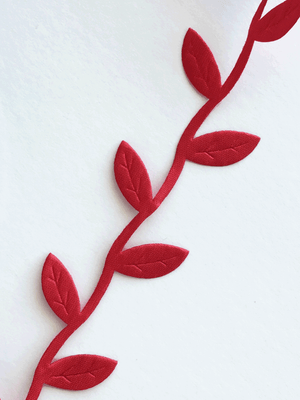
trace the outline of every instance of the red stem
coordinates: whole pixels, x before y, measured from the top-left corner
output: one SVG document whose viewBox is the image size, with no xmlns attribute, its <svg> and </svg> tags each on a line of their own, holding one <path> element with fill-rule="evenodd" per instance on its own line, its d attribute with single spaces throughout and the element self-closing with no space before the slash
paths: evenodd
<svg viewBox="0 0 300 400">
<path fill-rule="evenodd" d="M 42 389 L 47 368 L 50 364 L 57 353 L 69 337 L 87 320 L 97 307 L 105 293 L 112 279 L 114 272 L 114 254 L 119 254 L 133 234 L 146 219 L 156 210 L 169 194 L 179 178 L 185 164 L 186 158 L 186 150 L 189 144 L 205 120 L 214 108 L 218 104 L 228 95 L 239 79 L 248 61 L 255 41 L 252 35 L 252 28 L 260 18 L 268 0 L 263 0 L 252 20 L 246 42 L 233 70 L 221 88 L 217 96 L 208 100 L 192 119 L 183 133 L 179 141 L 173 163 L 167 176 L 162 186 L 152 201 L 152 206 L 145 210 L 141 210 L 124 229 L 114 242 L 106 258 L 103 270 L 97 285 L 93 293 L 81 313 L 78 319 L 64 328 L 52 341 L 44 353 L 36 369 L 26 400 L 37 400 Z"/>
</svg>

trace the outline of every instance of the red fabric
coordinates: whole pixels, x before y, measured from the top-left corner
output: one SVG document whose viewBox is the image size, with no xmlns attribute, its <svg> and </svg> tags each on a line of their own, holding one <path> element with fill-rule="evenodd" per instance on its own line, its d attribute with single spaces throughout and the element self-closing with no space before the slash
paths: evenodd
<svg viewBox="0 0 300 400">
<path fill-rule="evenodd" d="M 138 155 L 129 144 L 123 141 L 120 145 L 115 158 L 114 169 L 116 181 L 122 193 L 126 199 L 136 210 L 140 210 L 140 208 L 152 200 L 152 189 L 149 176 L 145 166 Z"/>
<path fill-rule="evenodd" d="M 183 42 L 182 53 L 182 60 L 184 69 L 187 76 L 194 87 L 202 94 L 208 98 L 212 97 L 217 93 L 218 93 L 221 87 L 221 78 L 218 66 L 210 49 L 201 37 L 191 27 L 187 32 Z"/>
<path fill-rule="evenodd" d="M 252 152 L 259 142 L 260 138 L 254 135 L 242 132 L 228 131 L 220 131 L 203 135 L 194 139 L 189 146 L 187 153 L 187 159 L 196 163 L 209 166 L 228 166 L 242 160 Z"/>
<path fill-rule="evenodd" d="M 281 38 L 295 25 L 298 20 L 300 16 L 300 4 L 299 0 L 287 0 L 276 7 L 269 12 L 262 18 L 258 22 L 255 29 L 255 40 L 262 42 L 266 42 L 275 41 Z"/>
<path fill-rule="evenodd" d="M 80 303 L 78 293 L 73 280 L 70 274 L 64 266 L 54 255 L 50 254 L 47 258 L 44 265 L 42 273 L 42 287 L 44 295 L 49 305 L 57 316 L 67 324 L 79 316 L 80 310 Z"/>
<path fill-rule="evenodd" d="M 65 341 L 77 328 L 81 323 L 82 314 L 80 311 L 80 303 L 78 293 L 72 277 L 65 267 L 53 254 L 49 254 L 45 261 L 42 273 L 42 288 L 46 299 L 49 305 L 57 316 L 65 322 L 67 326 L 52 342 L 44 354 L 36 370 L 32 386 L 26 400 L 37 399 L 44 383 L 54 387 L 71 390 L 82 390 L 87 389 L 99 384 L 111 374 L 116 366 L 117 361 L 102 356 L 83 354 L 68 357 L 52 362 L 53 358 L 57 351 L 56 348 L 61 348 Z"/>
<path fill-rule="evenodd" d="M 138 278 L 155 278 L 163 276 L 171 272 L 181 265 L 182 262 L 184 261 L 188 254 L 187 250 L 175 246 L 160 244 L 147 244 L 128 249 L 120 253 L 116 260 L 115 270 L 125 275 Z"/>
<path fill-rule="evenodd" d="M 76 355 L 55 361 L 55 356 L 69 337 L 87 320 L 96 308 L 107 290 L 115 271 L 137 278 L 155 278 L 168 274 L 178 267 L 187 257 L 188 251 L 179 247 L 163 244 L 147 244 L 123 250 L 129 240 L 143 222 L 156 210 L 169 194 L 179 178 L 187 160 L 203 165 L 222 166 L 233 164 L 248 156 L 258 144 L 259 138 L 244 132 L 220 131 L 211 133 L 194 138 L 198 130 L 215 107 L 228 95 L 239 79 L 248 61 L 255 41 L 266 41 L 277 40 L 290 30 L 299 17 L 300 0 L 287 0 L 262 17 L 267 0 L 262 0 L 252 20 L 246 42 L 233 70 L 223 84 L 217 64 L 210 49 L 200 36 L 194 30 L 189 29 L 184 39 L 182 50 L 182 60 L 184 69 L 189 80 L 198 91 L 209 99 L 188 124 L 179 141 L 172 166 L 163 184 L 157 194 L 153 197 L 150 179 L 146 168 L 141 159 L 128 143 L 122 142 L 116 154 L 114 165 L 115 178 L 120 189 L 125 198 L 138 212 L 113 243 L 106 258 L 102 273 L 93 293 L 84 308 L 80 310 L 79 296 L 71 276 L 62 263 L 51 254 L 46 259 L 42 274 L 42 287 L 46 300 L 56 315 L 66 323 L 66 327 L 53 339 L 38 363 L 26 400 L 37 400 L 44 384 L 71 390 L 83 390 L 99 384 L 111 374 L 116 365 L 116 361 L 95 355 Z"/>
<path fill-rule="evenodd" d="M 113 371 L 117 363 L 116 361 L 107 358 L 94 355 L 80 355 L 72 356 L 58 360 L 50 365 L 46 375 L 45 383 L 51 386 L 63 389 L 74 390 L 82 390 L 90 388 L 99 384 L 107 378 Z"/>
</svg>

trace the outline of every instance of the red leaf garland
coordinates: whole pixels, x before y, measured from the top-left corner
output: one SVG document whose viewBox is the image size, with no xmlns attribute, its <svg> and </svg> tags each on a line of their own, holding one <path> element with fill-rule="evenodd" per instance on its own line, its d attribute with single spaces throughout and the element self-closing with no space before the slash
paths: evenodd
<svg viewBox="0 0 300 400">
<path fill-rule="evenodd" d="M 257 145 L 260 139 L 259 137 L 244 132 L 226 131 L 219 131 L 207 134 L 206 134 L 196 138 L 192 141 L 188 149 L 187 155 L 187 159 L 198 164 L 212 166 L 225 166 L 233 164 L 243 159 L 251 153 Z"/>
<path fill-rule="evenodd" d="M 123 230 L 113 244 L 107 256 L 102 273 L 92 295 L 81 312 L 78 294 L 71 276 L 61 262 L 51 254 L 47 257 L 42 274 L 42 284 L 45 297 L 54 312 L 69 325 L 59 332 L 45 351 L 38 364 L 26 400 L 37 400 L 44 383 L 59 388 L 71 390 L 82 390 L 90 388 L 104 381 L 113 371 L 117 362 L 107 358 L 94 355 L 78 355 L 51 362 L 66 341 L 92 314 L 102 299 L 110 283 L 115 271 L 129 276 L 141 278 L 155 278 L 168 274 L 179 266 L 188 255 L 188 251 L 178 247 L 161 244 L 147 244 L 122 251 L 139 226 L 154 212 L 169 194 L 180 175 L 186 159 L 202 165 L 221 166 L 230 165 L 241 160 L 253 151 L 260 139 L 256 136 L 244 132 L 224 131 L 215 132 L 193 139 L 196 133 L 214 107 L 226 97 L 237 82 L 249 59 L 255 40 L 262 41 L 277 40 L 290 30 L 299 17 L 300 0 L 287 0 L 269 12 L 265 17 L 260 18 L 268 0 L 262 0 L 252 20 L 245 44 L 232 72 L 222 87 L 219 70 L 212 53 L 201 37 L 194 31 L 190 29 L 187 33 L 183 43 L 182 56 L 183 65 L 188 78 L 199 92 L 212 99 L 202 107 L 188 125 L 179 141 L 173 163 L 165 180 L 153 201 L 151 184 L 146 168 L 138 155 L 126 142 L 122 142 L 116 154 L 114 167 L 116 180 L 122 193 L 131 205 L 140 211 Z"/>
<path fill-rule="evenodd" d="M 80 314 L 80 303 L 78 293 L 72 278 L 70 274 L 64 266 L 53 254 L 49 254 L 44 264 L 42 274 L 42 289 L 45 297 L 49 305 L 56 315 L 66 323 L 68 323 Z"/>
<path fill-rule="evenodd" d="M 185 72 L 192 85 L 202 94 L 208 98 L 212 97 L 219 92 L 221 85 L 221 78 L 218 66 L 211 51 L 208 46 L 196 31 L 190 28 L 187 32 L 183 42 L 182 53 L 182 61 Z"/>
<path fill-rule="evenodd" d="M 117 365 L 117 361 L 107 358 L 95 355 L 87 355 L 77 355 L 64 358 L 57 361 L 51 364 L 47 372 L 47 376 L 45 383 L 51 386 L 58 388 L 72 390 L 82 390 L 90 388 L 99 384 L 105 380 L 113 371 Z"/>
<path fill-rule="evenodd" d="M 135 209 L 139 211 L 141 207 L 149 202 L 152 198 L 152 189 L 150 179 L 146 168 L 140 157 L 138 155 L 129 144 L 124 141 L 122 141 L 117 151 L 114 163 L 114 170 L 117 183 L 122 193 L 126 199 Z"/>
<path fill-rule="evenodd" d="M 277 40 L 283 37 L 296 23 L 300 16 L 300 2 L 297 0 L 287 0 L 274 8 L 258 21 L 255 27 L 254 36 L 255 34 L 255 40 L 261 42 L 268 42 Z"/>
<path fill-rule="evenodd" d="M 187 256 L 188 254 L 188 250 L 170 245 L 160 244 L 146 244 L 129 249 L 121 252 L 116 261 L 117 265 L 115 269 L 118 272 L 128 276 L 139 278 L 145 278 L 147 279 L 160 277 L 168 274 L 180 266 Z"/>
</svg>

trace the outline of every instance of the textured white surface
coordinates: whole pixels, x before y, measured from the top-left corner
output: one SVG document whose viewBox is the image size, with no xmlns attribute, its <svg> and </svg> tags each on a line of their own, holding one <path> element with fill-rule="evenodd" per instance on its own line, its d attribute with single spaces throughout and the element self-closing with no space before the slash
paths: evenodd
<svg viewBox="0 0 300 400">
<path fill-rule="evenodd" d="M 113 158 L 119 144 L 124 139 L 139 153 L 148 168 L 156 192 L 160 186 L 171 163 L 177 142 L 186 125 L 204 101 L 188 83 L 181 65 L 180 54 L 183 37 L 189 27 L 197 30 L 213 51 L 224 79 L 230 72 L 245 40 L 248 25 L 260 1 L 220 0 L 64 0 L 2 0 L 0 16 L 0 207 L 1 276 L 0 281 L 0 396 L 2 400 L 25 399 L 36 364 L 49 342 L 63 326 L 46 304 L 40 286 L 40 273 L 45 256 L 51 251 L 67 266 L 77 285 L 84 305 L 97 281 L 109 246 L 135 213 L 119 193 L 113 177 Z M 146 281 L 116 275 L 100 306 L 90 320 L 66 343 L 59 356 L 81 353 L 93 353 L 116 359 L 120 362 L 111 377 L 99 386 L 84 392 L 67 392 L 45 386 L 39 399 L 103 399 L 274 400 L 281 399 L 298 400 L 300 395 L 300 291 L 299 200 L 300 196 L 299 45 L 300 23 L 286 37 L 275 43 L 256 44 L 248 66 L 237 86 L 204 124 L 200 133 L 221 129 L 243 130 L 263 138 L 251 156 L 236 165 L 219 169 L 188 164 L 171 195 L 130 241 L 130 245 L 152 242 L 174 244 L 191 250 L 188 259 L 177 271 L 163 278 Z M 268 10 L 280 2 L 269 0 Z"/>
</svg>

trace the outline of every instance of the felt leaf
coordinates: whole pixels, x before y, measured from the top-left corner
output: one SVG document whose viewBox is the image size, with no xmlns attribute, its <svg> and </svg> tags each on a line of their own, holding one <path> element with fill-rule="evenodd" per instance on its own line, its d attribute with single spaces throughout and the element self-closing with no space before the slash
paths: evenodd
<svg viewBox="0 0 300 400">
<path fill-rule="evenodd" d="M 80 303 L 78 293 L 72 278 L 70 274 L 64 266 L 53 254 L 49 254 L 45 262 L 42 273 L 42 287 L 44 295 L 49 305 L 57 316 L 67 324 L 77 316 L 80 314 Z"/>
<path fill-rule="evenodd" d="M 47 372 L 47 376 L 45 383 L 51 386 L 58 388 L 72 390 L 84 390 L 100 384 L 102 382 L 112 373 L 116 366 L 117 362 L 111 359 L 95 355 L 77 355 L 64 358 L 54 362 L 50 366 Z"/>
<path fill-rule="evenodd" d="M 138 155 L 128 143 L 122 141 L 119 147 L 115 158 L 114 167 L 115 177 L 118 185 L 122 193 L 126 199 L 136 210 L 140 210 L 143 205 L 148 203 L 152 198 L 152 189 L 150 179 L 146 168 L 141 159 Z"/>
<path fill-rule="evenodd" d="M 296 23 L 300 16 L 300 4 L 299 0 L 287 0 L 277 6 L 270 11 L 262 18 L 258 21 L 255 27 L 254 36 L 256 41 L 263 42 L 268 42 L 277 40 L 283 37 Z"/>
<path fill-rule="evenodd" d="M 260 139 L 259 137 L 244 132 L 226 131 L 219 131 L 203 135 L 194 139 L 189 146 L 187 153 L 187 159 L 198 164 L 212 166 L 225 166 L 233 164 L 243 159 L 251 153 L 257 145 Z"/>
<path fill-rule="evenodd" d="M 185 72 L 192 85 L 202 94 L 208 98 L 212 97 L 219 92 L 221 85 L 221 78 L 218 66 L 211 51 L 208 46 L 198 34 L 197 32 L 190 28 L 187 32 L 183 42 L 182 53 L 182 61 Z"/>
<path fill-rule="evenodd" d="M 116 271 L 125 275 L 138 278 L 147 278 L 145 279 L 161 277 L 168 274 L 180 266 L 187 256 L 188 255 L 188 251 L 182 248 L 163 244 L 147 244 L 145 245 L 137 246 L 121 252 L 116 261 Z"/>
</svg>

